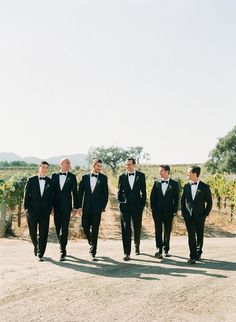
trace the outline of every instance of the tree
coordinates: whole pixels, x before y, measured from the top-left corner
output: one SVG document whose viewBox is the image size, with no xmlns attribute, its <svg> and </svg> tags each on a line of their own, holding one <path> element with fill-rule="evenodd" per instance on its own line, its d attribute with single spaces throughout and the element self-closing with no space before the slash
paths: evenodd
<svg viewBox="0 0 236 322">
<path fill-rule="evenodd" d="M 92 147 L 89 149 L 88 156 L 87 158 L 89 162 L 96 158 L 101 159 L 103 163 L 111 168 L 113 173 L 115 174 L 117 169 L 118 165 L 122 163 L 129 157 L 133 157 L 136 161 L 138 163 L 139 163 L 141 158 L 145 160 L 148 160 L 149 156 L 149 154 L 143 152 L 143 147 L 139 146 L 131 147 L 127 147 L 129 148 L 125 149 L 121 147 L 113 146 L 106 148 L 103 146 L 99 146 L 101 147 Z"/>
<path fill-rule="evenodd" d="M 101 146 L 96 148 L 95 147 L 91 147 L 88 152 L 88 157 L 89 162 L 96 158 L 101 159 L 103 163 L 107 165 L 111 168 L 113 173 L 115 174 L 117 169 L 117 166 L 125 160 L 128 156 L 128 152 L 124 149 L 120 147 L 112 146 L 108 148 L 103 147 L 105 146 Z"/>
<path fill-rule="evenodd" d="M 219 140 L 215 148 L 211 151 L 209 156 L 210 158 L 206 163 L 206 165 L 207 169 L 213 173 L 219 172 L 220 173 L 236 173 L 236 126 L 224 137 L 219 139 Z"/>
<path fill-rule="evenodd" d="M 143 151 L 143 147 L 139 146 L 135 146 L 133 147 L 128 147 L 128 150 L 127 150 L 129 157 L 133 157 L 136 161 L 138 165 L 139 163 L 141 158 L 145 160 L 149 160 L 149 154 L 144 152 Z"/>
</svg>

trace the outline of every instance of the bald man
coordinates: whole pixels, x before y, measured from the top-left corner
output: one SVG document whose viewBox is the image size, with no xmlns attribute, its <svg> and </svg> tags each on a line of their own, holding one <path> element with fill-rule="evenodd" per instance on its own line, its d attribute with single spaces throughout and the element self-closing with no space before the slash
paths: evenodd
<svg viewBox="0 0 236 322">
<path fill-rule="evenodd" d="M 57 236 L 60 244 L 60 261 L 64 261 L 66 256 L 66 249 L 68 238 L 68 231 L 71 214 L 72 210 L 75 212 L 78 208 L 77 183 L 76 176 L 69 171 L 71 167 L 70 160 L 65 158 L 60 161 L 60 172 L 52 174 L 52 181 L 55 195 L 54 200 L 54 221 L 56 229 Z"/>
</svg>

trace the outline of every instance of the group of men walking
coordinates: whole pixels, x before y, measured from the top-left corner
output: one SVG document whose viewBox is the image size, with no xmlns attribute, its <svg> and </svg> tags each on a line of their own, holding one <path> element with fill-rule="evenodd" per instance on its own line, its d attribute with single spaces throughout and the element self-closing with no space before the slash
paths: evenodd
<svg viewBox="0 0 236 322">
<path fill-rule="evenodd" d="M 68 235 L 71 213 L 74 215 L 78 214 L 82 216 L 82 226 L 89 243 L 92 260 L 96 260 L 97 240 L 102 211 L 104 211 L 108 200 L 108 190 L 107 177 L 100 172 L 102 165 L 101 160 L 94 159 L 91 172 L 83 175 L 79 185 L 79 189 L 77 189 L 77 181 L 76 176 L 69 171 L 71 166 L 69 159 L 63 159 L 60 163 L 60 172 L 52 174 L 51 180 L 46 175 L 49 165 L 45 160 L 39 166 L 39 174 L 28 179 L 25 190 L 24 207 L 26 209 L 30 236 L 34 246 L 34 252 L 39 261 L 43 261 L 43 257 L 45 252 L 47 241 L 50 215 L 53 211 L 56 232 L 60 246 L 60 261 L 65 261 L 67 253 L 66 248 L 68 240 Z M 37 240 L 37 231 L 39 236 Z"/>
<path fill-rule="evenodd" d="M 69 225 L 71 213 L 82 215 L 82 227 L 89 244 L 89 251 L 92 260 L 96 262 L 97 244 L 101 214 L 105 210 L 108 200 L 108 177 L 101 173 L 102 161 L 98 159 L 93 160 L 91 171 L 83 175 L 77 188 L 76 176 L 70 172 L 70 160 L 64 158 L 60 163 L 60 171 L 52 175 L 51 179 L 46 176 L 49 165 L 46 161 L 40 162 L 38 175 L 28 178 L 25 190 L 24 206 L 26 210 L 30 235 L 34 248 L 34 254 L 42 262 L 47 242 L 50 215 L 53 211 L 56 232 L 60 246 L 60 261 L 64 261 L 67 255 L 66 246 L 67 246 Z M 134 158 L 128 158 L 125 162 L 126 171 L 119 176 L 118 187 L 118 200 L 121 218 L 121 224 L 123 248 L 124 253 L 123 260 L 129 262 L 131 251 L 132 227 L 134 235 L 135 254 L 140 255 L 140 245 L 143 211 L 146 204 L 146 181 L 144 173 L 135 169 L 136 163 Z M 181 210 L 187 228 L 190 253 L 189 264 L 193 264 L 201 258 L 203 242 L 205 217 L 209 215 L 212 207 L 212 199 L 209 186 L 199 180 L 201 168 L 193 165 L 188 171 L 189 183 L 185 185 L 181 199 Z M 166 257 L 170 256 L 170 241 L 173 219 L 177 213 L 179 205 L 179 183 L 170 177 L 170 168 L 167 164 L 159 167 L 160 180 L 155 180 L 151 192 L 150 203 L 155 226 L 156 257 L 163 260 L 163 250 Z"/>
</svg>

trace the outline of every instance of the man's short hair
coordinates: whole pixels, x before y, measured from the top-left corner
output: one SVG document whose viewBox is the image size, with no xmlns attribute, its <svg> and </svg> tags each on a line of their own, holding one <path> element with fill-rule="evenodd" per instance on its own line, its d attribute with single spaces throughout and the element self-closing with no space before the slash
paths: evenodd
<svg viewBox="0 0 236 322">
<path fill-rule="evenodd" d="M 132 161 L 133 166 L 135 163 L 136 165 L 136 160 L 132 157 L 128 157 L 127 159 L 126 157 L 126 161 Z"/>
<path fill-rule="evenodd" d="M 170 166 L 165 164 L 161 164 L 160 167 L 161 168 L 165 169 L 164 170 L 169 172 L 170 174 Z"/>
<path fill-rule="evenodd" d="M 39 166 L 43 165 L 47 165 L 49 168 L 49 163 L 46 161 L 41 161 L 39 165 Z"/>
<path fill-rule="evenodd" d="M 102 164 L 102 160 L 100 159 L 93 159 L 92 164 L 94 166 L 99 163 Z"/>
<path fill-rule="evenodd" d="M 199 177 L 201 172 L 201 168 L 198 166 L 194 166 L 196 165 L 190 167 L 190 168 L 192 172 L 192 173 L 196 173 L 197 175 L 197 177 Z"/>
</svg>

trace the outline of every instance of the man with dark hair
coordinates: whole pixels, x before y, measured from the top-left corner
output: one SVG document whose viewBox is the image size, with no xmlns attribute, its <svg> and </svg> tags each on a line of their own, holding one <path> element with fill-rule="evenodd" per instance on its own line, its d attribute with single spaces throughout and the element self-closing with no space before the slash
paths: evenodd
<svg viewBox="0 0 236 322">
<path fill-rule="evenodd" d="M 187 175 L 190 181 L 189 183 L 184 186 L 183 193 L 181 200 L 181 209 L 184 219 L 188 233 L 188 240 L 190 252 L 190 258 L 188 261 L 189 264 L 194 264 L 196 261 L 201 259 L 202 250 L 203 246 L 204 230 L 205 219 L 209 214 L 212 208 L 212 197 L 210 187 L 199 179 L 201 168 L 197 166 L 193 166 L 188 169 Z"/>
<path fill-rule="evenodd" d="M 164 246 L 165 257 L 169 257 L 170 242 L 170 238 L 172 227 L 173 218 L 177 214 L 179 201 L 179 187 L 178 182 L 170 178 L 170 169 L 169 165 L 160 165 L 159 170 L 161 180 L 156 180 L 151 191 L 150 201 L 152 212 L 153 217 L 155 225 L 155 235 L 156 247 L 157 251 L 155 255 L 158 259 L 163 259 L 162 251 Z M 163 234 L 163 227 L 164 229 L 164 237 Z"/>
<path fill-rule="evenodd" d="M 136 255 L 140 255 L 140 243 L 142 220 L 142 216 L 143 210 L 145 206 L 146 200 L 146 184 L 145 177 L 144 173 L 135 170 L 135 165 L 136 163 L 134 158 L 127 158 L 125 162 L 126 169 L 127 171 L 119 176 L 118 189 L 118 199 L 121 216 L 122 237 L 124 254 L 123 261 L 130 261 L 131 245 L 131 237 L 132 233 L 131 226 L 131 220 L 132 220 L 134 231 L 134 237 L 135 251 Z"/>
<path fill-rule="evenodd" d="M 49 224 L 50 214 L 52 209 L 53 199 L 53 190 L 51 180 L 50 178 L 46 176 L 49 165 L 46 161 L 42 161 L 38 168 L 38 175 L 29 178 L 26 184 L 25 190 L 24 201 L 24 207 L 27 212 L 27 218 L 30 236 L 34 247 L 34 253 L 37 258 L 42 263 L 47 243 Z M 37 229 L 39 232 L 39 237 L 37 240 Z"/>
<path fill-rule="evenodd" d="M 54 204 L 54 221 L 56 229 L 57 236 L 60 244 L 60 261 L 64 261 L 67 254 L 66 249 L 67 244 L 68 240 L 68 234 L 70 218 L 72 210 L 72 195 L 73 197 L 73 213 L 77 212 L 78 207 L 77 184 L 76 176 L 69 171 L 71 167 L 70 161 L 66 158 L 60 161 L 60 172 L 52 174 L 52 181 L 54 188 L 55 193 Z"/>
<path fill-rule="evenodd" d="M 102 161 L 98 159 L 93 159 L 92 165 L 91 172 L 87 173 L 83 175 L 79 185 L 78 194 L 79 213 L 82 215 L 82 226 L 87 239 L 90 246 L 90 251 L 93 262 L 97 260 L 96 256 L 97 248 L 97 242 L 101 217 L 101 213 L 105 210 L 108 200 L 108 189 L 107 176 L 106 176 L 100 172 L 102 168 Z"/>
</svg>

